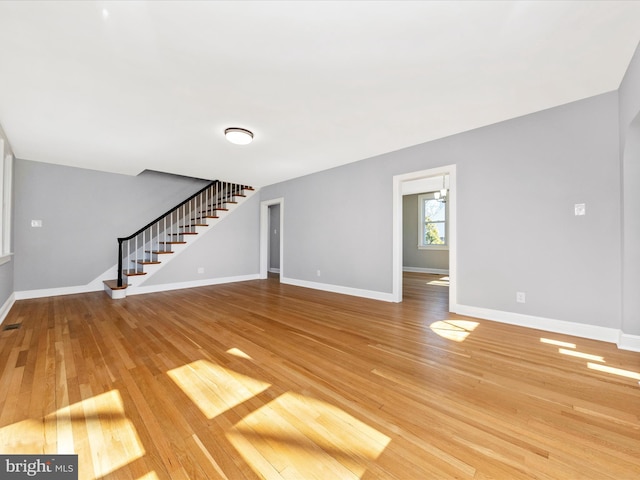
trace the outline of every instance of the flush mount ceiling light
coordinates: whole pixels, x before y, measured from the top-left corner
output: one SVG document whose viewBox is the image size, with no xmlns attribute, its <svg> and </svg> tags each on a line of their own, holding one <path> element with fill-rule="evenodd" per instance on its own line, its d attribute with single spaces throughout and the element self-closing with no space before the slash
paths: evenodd
<svg viewBox="0 0 640 480">
<path fill-rule="evenodd" d="M 226 128 L 224 132 L 226 137 L 228 141 L 234 144 L 241 145 L 246 145 L 252 142 L 253 138 L 253 133 L 247 129 L 239 128 Z"/>
</svg>

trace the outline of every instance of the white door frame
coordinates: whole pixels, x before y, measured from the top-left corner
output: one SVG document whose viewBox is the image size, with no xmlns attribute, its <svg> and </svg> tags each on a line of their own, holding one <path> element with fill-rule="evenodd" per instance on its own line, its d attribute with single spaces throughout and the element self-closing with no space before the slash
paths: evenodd
<svg viewBox="0 0 640 480">
<path fill-rule="evenodd" d="M 457 303 L 457 216 L 456 209 L 457 199 L 456 176 L 456 164 L 393 176 L 393 238 L 392 242 L 393 256 L 392 268 L 393 272 L 392 298 L 394 302 L 402 302 L 402 276 L 403 272 L 402 257 L 403 225 L 403 216 L 402 209 L 403 203 L 402 186 L 404 182 L 449 174 L 449 191 L 447 196 L 449 205 L 449 280 L 449 310 L 454 313 Z"/>
<path fill-rule="evenodd" d="M 284 277 L 284 258 L 283 253 L 284 227 L 284 198 L 279 198 L 263 201 L 260 205 L 260 279 L 266 279 L 268 275 L 269 250 L 269 207 L 273 205 L 280 205 L 280 243 L 279 247 L 280 251 L 280 278 Z"/>
</svg>

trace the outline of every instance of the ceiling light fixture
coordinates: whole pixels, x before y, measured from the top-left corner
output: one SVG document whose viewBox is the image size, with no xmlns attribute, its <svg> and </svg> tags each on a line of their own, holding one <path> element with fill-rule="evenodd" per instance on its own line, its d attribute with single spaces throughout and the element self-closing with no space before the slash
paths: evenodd
<svg viewBox="0 0 640 480">
<path fill-rule="evenodd" d="M 445 176 L 442 177 L 443 184 L 443 188 L 438 191 L 434 192 L 434 198 L 439 201 L 445 203 L 448 191 L 448 190 L 445 185 Z"/>
<path fill-rule="evenodd" d="M 226 128 L 224 132 L 227 139 L 230 142 L 237 145 L 246 145 L 252 142 L 253 138 L 253 133 L 247 129 L 232 127 L 234 128 Z"/>
</svg>

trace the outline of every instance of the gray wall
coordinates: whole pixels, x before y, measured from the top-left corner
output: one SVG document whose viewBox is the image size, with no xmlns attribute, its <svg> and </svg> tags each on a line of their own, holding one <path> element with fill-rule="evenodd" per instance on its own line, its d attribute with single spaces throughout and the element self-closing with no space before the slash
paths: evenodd
<svg viewBox="0 0 640 480">
<path fill-rule="evenodd" d="M 458 211 L 457 282 L 459 304 L 615 328 L 620 328 L 621 255 L 620 246 L 620 175 L 617 91 L 548 110 L 267 187 L 261 190 L 262 201 L 284 196 L 287 206 L 284 230 L 286 277 L 388 293 L 392 292 L 392 176 L 452 164 L 457 164 Z M 500 219 L 499 235 L 480 235 L 488 218 Z M 587 203 L 587 216 L 574 217 L 574 203 Z M 516 290 L 527 293 L 527 304 L 516 304 Z"/>
<path fill-rule="evenodd" d="M 12 294 L 14 291 L 14 261 L 12 260 L 0 266 L 0 307 L 2 307 Z M 11 147 L 1 125 L 0 126 L 0 138 L 4 140 L 5 157 L 8 154 L 13 154 Z"/>
<path fill-rule="evenodd" d="M 261 201 L 284 197 L 286 205 L 283 230 L 284 256 L 282 260 L 287 278 L 389 293 L 391 286 L 391 257 L 392 239 L 390 231 L 392 206 L 391 201 L 391 181 L 389 173 L 393 169 L 378 158 L 348 165 L 266 187 L 261 190 Z"/>
<path fill-rule="evenodd" d="M 85 285 L 103 273 L 117 262 L 117 237 L 129 235 L 183 200 L 206 184 L 206 181 L 154 172 L 144 172 L 136 177 L 17 159 L 14 166 L 14 213 L 15 291 L 23 291 Z M 31 228 L 31 219 L 43 220 L 42 228 Z"/>
<path fill-rule="evenodd" d="M 418 248 L 419 229 L 418 222 L 419 211 L 418 199 L 420 194 L 404 195 L 403 198 L 403 267 L 422 268 L 430 269 L 449 270 L 449 250 L 431 250 Z"/>
<path fill-rule="evenodd" d="M 633 335 L 640 335 L 640 270 L 640 88 L 640 46 L 636 51 L 619 91 L 621 155 L 623 176 L 623 253 L 622 326 L 622 332 Z"/>
</svg>

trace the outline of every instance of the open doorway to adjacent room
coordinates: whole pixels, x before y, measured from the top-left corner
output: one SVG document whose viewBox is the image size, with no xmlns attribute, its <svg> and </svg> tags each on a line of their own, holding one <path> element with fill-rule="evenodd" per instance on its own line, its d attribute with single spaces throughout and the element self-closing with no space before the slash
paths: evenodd
<svg viewBox="0 0 640 480">
<path fill-rule="evenodd" d="M 283 228 L 284 198 L 278 198 L 261 202 L 261 218 L 260 223 L 261 227 L 260 246 L 260 278 L 274 277 L 283 278 Z"/>
<path fill-rule="evenodd" d="M 438 303 L 444 303 L 443 307 L 452 311 L 456 301 L 455 267 L 456 261 L 456 188 L 455 165 L 442 167 L 400 175 L 394 177 L 393 286 L 394 301 L 401 302 L 405 293 L 415 295 L 417 284 L 424 288 L 424 294 L 433 293 L 440 299 Z"/>
<path fill-rule="evenodd" d="M 280 204 L 273 204 L 268 207 L 269 215 L 268 257 L 268 264 L 267 268 L 269 276 L 280 276 Z"/>
</svg>

